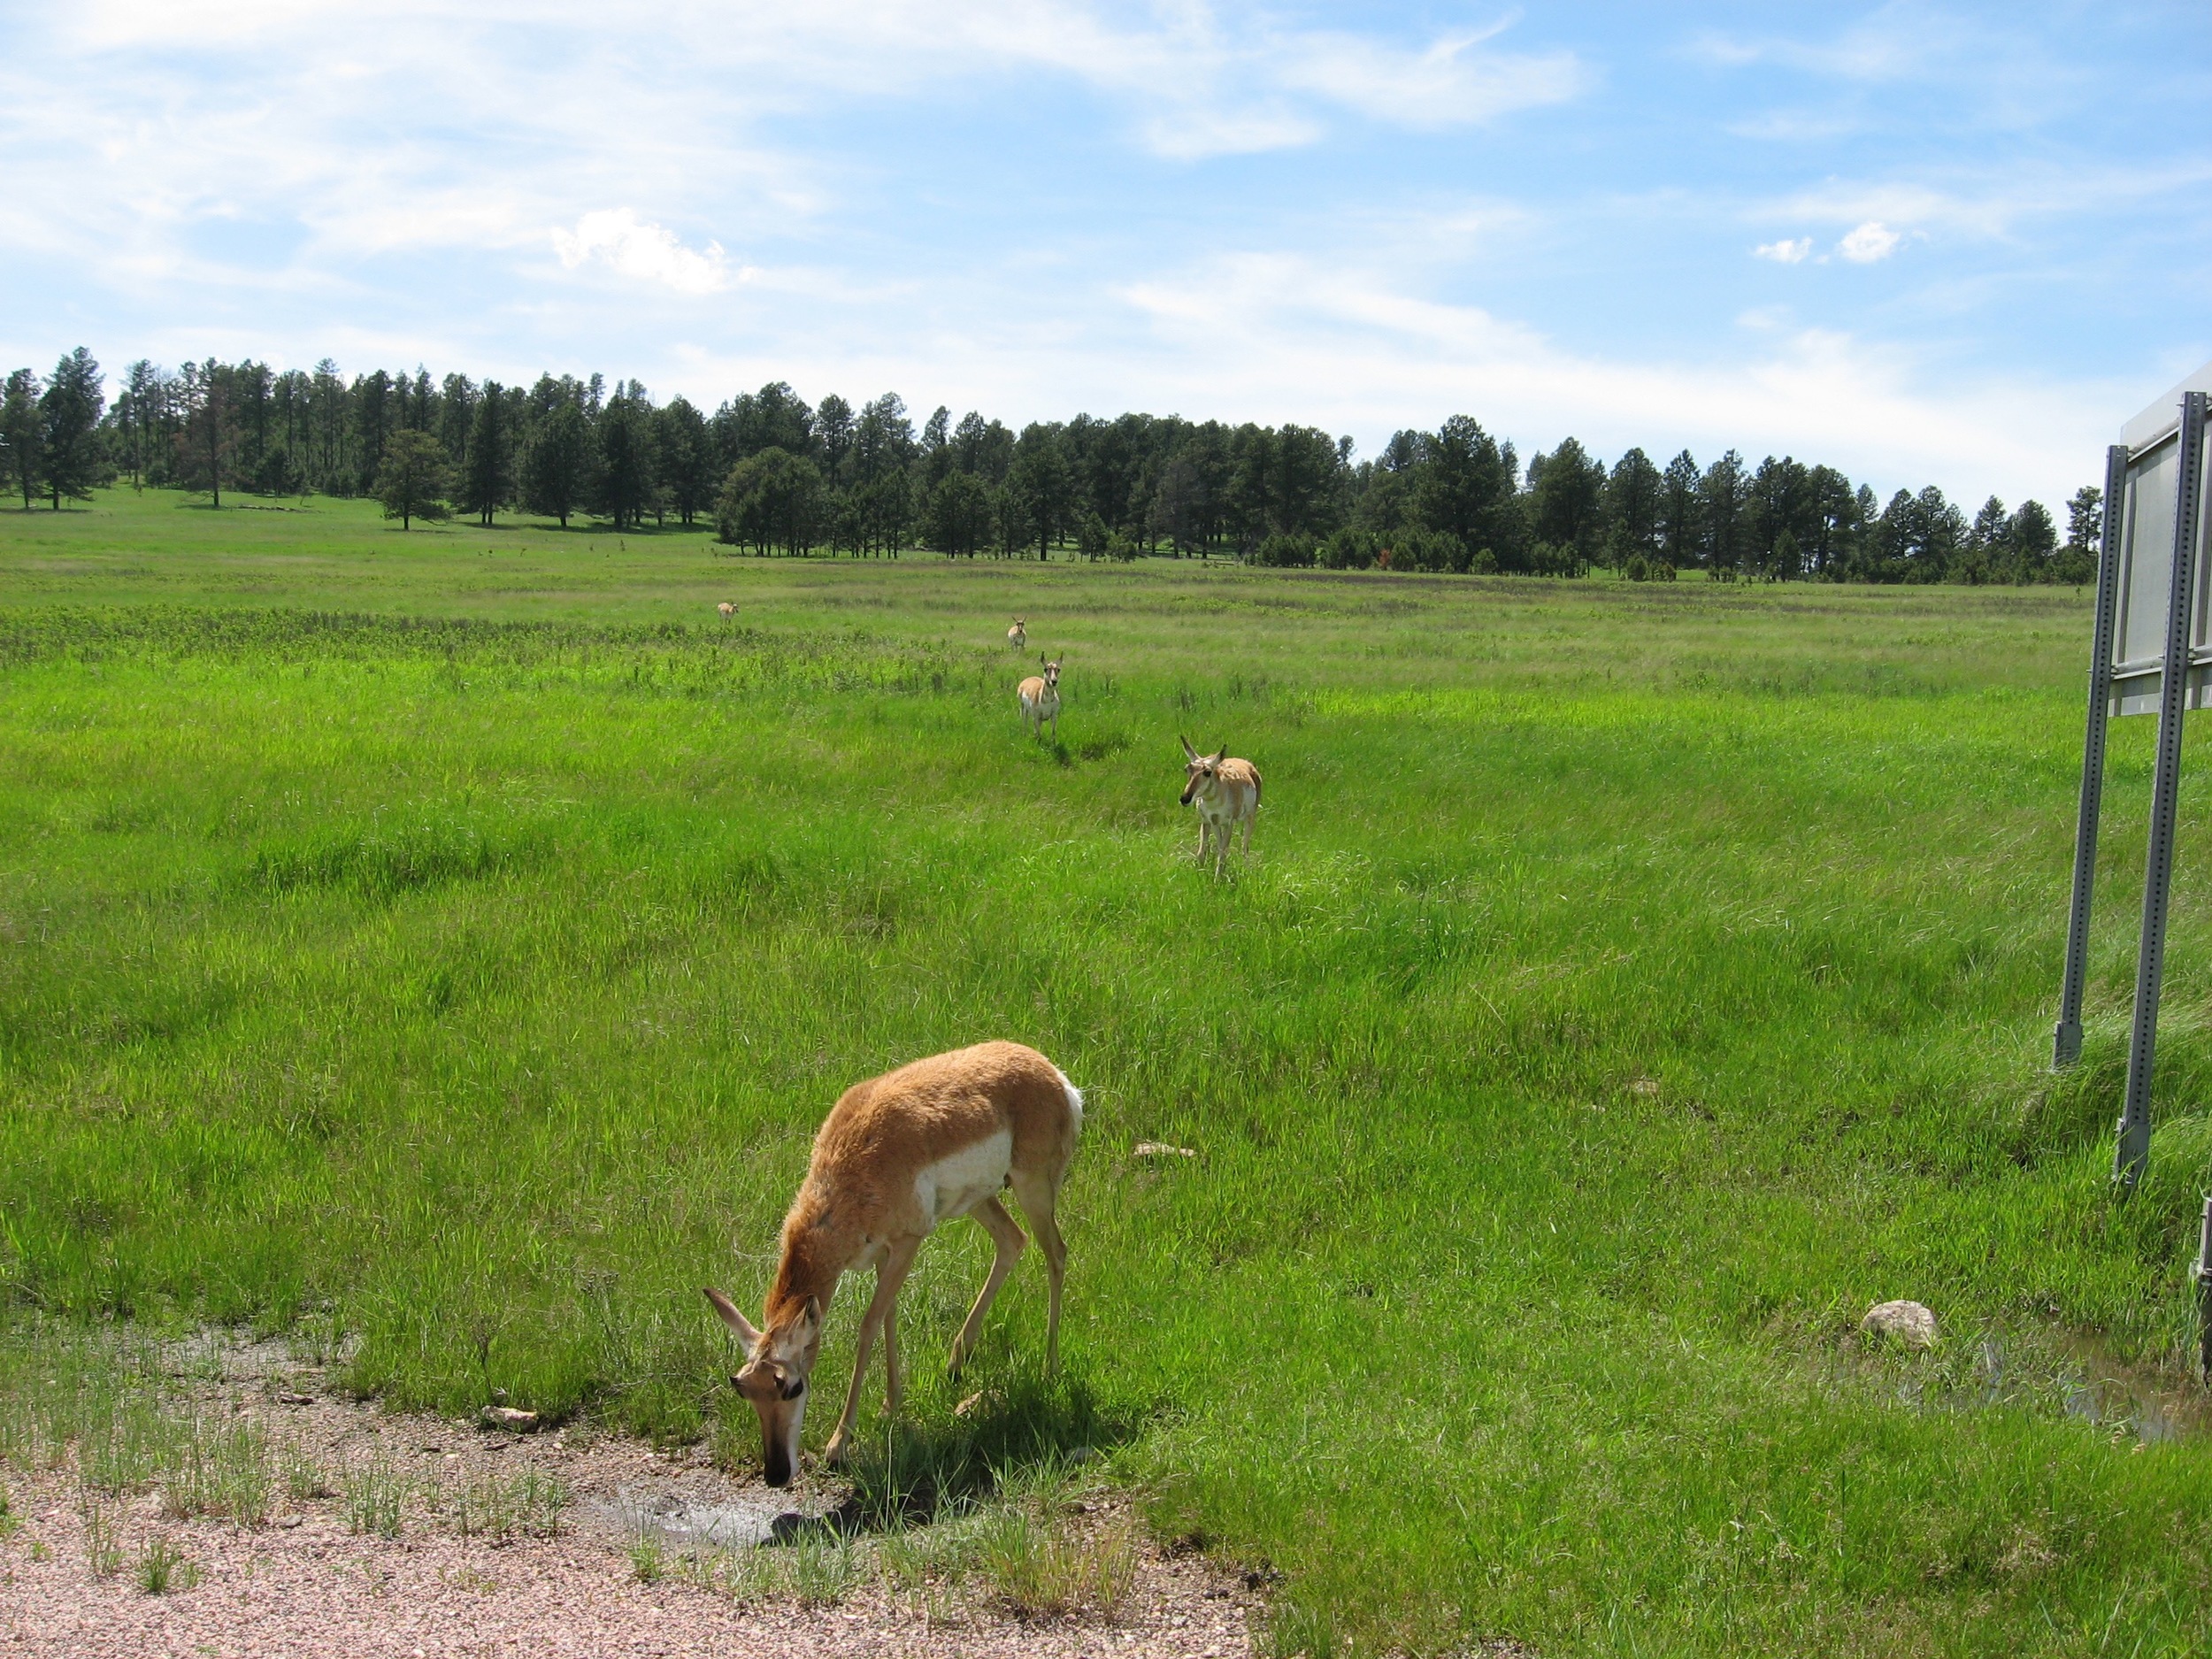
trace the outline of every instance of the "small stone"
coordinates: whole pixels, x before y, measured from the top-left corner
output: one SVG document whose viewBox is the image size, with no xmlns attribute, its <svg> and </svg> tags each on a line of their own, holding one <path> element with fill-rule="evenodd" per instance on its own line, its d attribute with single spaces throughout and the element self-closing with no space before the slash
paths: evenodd
<svg viewBox="0 0 2212 1659">
<path fill-rule="evenodd" d="M 288 1392 L 278 1394 L 279 1402 L 290 1406 L 306 1406 L 313 1403 L 313 1396 L 305 1394 L 294 1392 Z"/>
<path fill-rule="evenodd" d="M 1924 1349 L 1933 1346 L 1938 1338 L 1938 1322 L 1935 1314 L 1924 1304 L 1910 1300 L 1896 1300 L 1880 1302 L 1869 1310 L 1861 1321 L 1861 1330 L 1869 1334 L 1893 1336 L 1909 1347 Z"/>
<path fill-rule="evenodd" d="M 494 1405 L 484 1408 L 483 1421 L 487 1426 L 519 1433 L 531 1432 L 538 1426 L 539 1417 L 537 1412 L 505 1406 Z"/>
<path fill-rule="evenodd" d="M 1196 1150 L 1154 1141 L 1140 1141 L 1133 1148 L 1133 1156 L 1141 1158 L 1156 1158 L 1176 1157 L 1193 1159 L 1197 1156 Z"/>
</svg>

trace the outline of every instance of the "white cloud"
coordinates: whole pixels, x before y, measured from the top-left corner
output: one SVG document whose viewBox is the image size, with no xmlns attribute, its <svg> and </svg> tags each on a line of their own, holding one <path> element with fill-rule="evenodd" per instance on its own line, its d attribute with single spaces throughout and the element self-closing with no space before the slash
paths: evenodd
<svg viewBox="0 0 2212 1659">
<path fill-rule="evenodd" d="M 1755 206 L 1762 219 L 1797 219 L 1863 227 L 1870 221 L 1901 233 L 1931 231 L 1990 240 L 2015 239 L 2039 220 L 2065 218 L 2178 196 L 2212 182 L 2212 158 L 2185 156 L 2140 166 L 2092 165 L 2055 166 L 2044 162 L 1946 168 L 1942 184 L 1901 180 L 1865 182 L 1836 179 Z"/>
<path fill-rule="evenodd" d="M 1378 120 L 1421 128 L 1440 128 L 1479 123 L 1510 111 L 1568 101 L 1586 88 L 1593 77 L 1572 53 L 1507 54 L 1483 50 L 1497 27 L 1481 34 L 1440 38 L 1425 50 L 1415 53 L 1348 35 L 1317 33 L 1293 39 L 1277 52 L 1279 76 L 1289 87 L 1310 89 Z"/>
<path fill-rule="evenodd" d="M 1692 57 L 1726 67 L 1745 67 L 1768 63 L 1858 82 L 1897 80 L 1924 70 L 1935 57 L 1961 44 L 1961 31 L 1929 16 L 1924 7 L 1893 7 L 1827 41 L 1778 39 L 1747 40 L 1709 30 L 1694 37 L 1687 50 Z"/>
<path fill-rule="evenodd" d="M 1729 446 L 1828 462 L 1888 490 L 1936 481 L 1956 496 L 2063 499 L 2101 456 L 2113 411 L 2131 407 L 2131 390 L 1996 376 L 1970 382 L 1840 331 L 1786 327 L 1785 312 L 1747 312 L 1740 320 L 1752 334 L 1743 356 L 1715 361 L 1616 357 L 1578 350 L 1479 307 L 1442 303 L 1407 293 L 1379 268 L 1349 270 L 1317 258 L 1250 255 L 1210 261 L 1126 288 L 1120 296 L 1144 319 L 1160 354 L 1123 353 L 1133 383 L 1141 371 L 1153 404 L 1190 414 L 1311 422 L 1371 442 L 1394 428 L 1469 411 L 1526 449 L 1549 446 L 1569 433 L 1609 453 L 1639 443 L 1655 455 L 1687 446 L 1704 458 Z"/>
<path fill-rule="evenodd" d="M 687 295 L 703 295 L 721 290 L 731 278 L 721 245 L 710 241 L 703 253 L 687 248 L 674 234 L 660 225 L 641 220 L 630 208 L 589 211 L 580 218 L 573 231 L 554 228 L 550 237 L 564 266 L 572 268 L 595 261 L 632 279 L 659 283 Z"/>
<path fill-rule="evenodd" d="M 1854 263 L 1869 264 L 1880 261 L 1895 251 L 1901 239 L 1900 234 L 1878 220 L 1868 220 L 1859 225 L 1843 237 L 1836 250 L 1846 259 Z"/>
<path fill-rule="evenodd" d="M 1814 239 L 1807 236 L 1793 240 L 1786 239 L 1756 246 L 1753 250 L 1755 257 L 1785 265 L 1795 265 L 1802 262 L 1810 255 Z"/>
<path fill-rule="evenodd" d="M 1311 117 L 1280 109 L 1212 110 L 1194 106 L 1177 108 L 1146 119 L 1141 128 L 1148 148 L 1156 154 L 1173 160 L 1197 161 L 1218 156 L 1253 154 L 1306 145 L 1318 140 L 1325 128 Z"/>
</svg>

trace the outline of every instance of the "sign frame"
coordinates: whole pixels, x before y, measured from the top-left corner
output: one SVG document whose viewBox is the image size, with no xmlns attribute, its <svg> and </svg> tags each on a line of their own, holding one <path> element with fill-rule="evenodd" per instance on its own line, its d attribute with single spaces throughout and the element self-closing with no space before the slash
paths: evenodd
<svg viewBox="0 0 2212 1659">
<path fill-rule="evenodd" d="M 2069 933 L 2053 1054 L 2055 1070 L 2078 1062 L 2108 723 L 2113 718 L 2155 710 L 2159 720 L 2127 1080 L 2116 1144 L 2114 1181 L 2122 1196 L 2134 1189 L 2148 1164 L 2151 1129 L 2150 1100 L 2174 853 L 2184 723 L 2188 708 L 2212 706 L 2212 559 L 2204 557 L 2206 445 L 2210 364 L 2124 428 L 2124 442 L 2108 449 L 2105 502 Z"/>
</svg>

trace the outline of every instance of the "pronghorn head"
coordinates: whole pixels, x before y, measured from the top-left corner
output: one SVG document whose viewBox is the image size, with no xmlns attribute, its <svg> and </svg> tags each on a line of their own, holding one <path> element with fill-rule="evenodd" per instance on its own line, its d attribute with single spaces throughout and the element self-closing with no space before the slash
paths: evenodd
<svg viewBox="0 0 2212 1659">
<path fill-rule="evenodd" d="M 1188 805 L 1200 797 L 1210 798 L 1216 787 L 1220 766 L 1226 757 L 1225 745 L 1211 757 L 1194 750 L 1186 737 L 1180 740 L 1187 756 L 1187 781 L 1180 798 L 1182 804 Z"/>
<path fill-rule="evenodd" d="M 1056 689 L 1064 657 L 1055 660 L 1048 660 L 1041 656 L 1044 680 L 1048 687 Z"/>
<path fill-rule="evenodd" d="M 1017 634 L 1025 632 L 1025 618 L 1018 617 L 1012 619 L 1012 626 L 1010 631 Z"/>
<path fill-rule="evenodd" d="M 797 1468 L 801 1429 L 806 1408 L 809 1379 L 818 1355 L 822 1324 L 820 1305 L 814 1297 L 764 1332 L 755 1327 L 726 1296 L 710 1287 L 704 1293 L 717 1312 L 746 1345 L 748 1361 L 730 1380 L 754 1408 L 761 1422 L 764 1440 L 764 1475 L 772 1489 L 787 1486 Z"/>
</svg>

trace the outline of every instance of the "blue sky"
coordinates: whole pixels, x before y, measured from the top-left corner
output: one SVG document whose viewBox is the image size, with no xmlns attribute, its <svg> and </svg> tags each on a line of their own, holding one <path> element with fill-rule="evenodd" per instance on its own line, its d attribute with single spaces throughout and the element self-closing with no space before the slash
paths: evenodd
<svg viewBox="0 0 2212 1659">
<path fill-rule="evenodd" d="M 706 403 L 780 377 L 810 398 L 900 392 L 919 417 L 939 403 L 1021 421 L 1127 409 L 1326 426 L 1372 453 L 1393 430 L 1466 411 L 1532 451 L 1571 433 L 1598 450 L 1795 452 L 1888 488 L 1935 480 L 1956 496 L 2058 499 L 2093 476 L 2117 424 L 2212 351 L 2212 5 L 2177 4 L 1102 6 L 1041 1 L 434 5 L 97 1 L 0 11 L 0 361 L 41 366 L 82 342 L 106 364 L 216 356 L 517 377 L 598 370 Z"/>
</svg>

